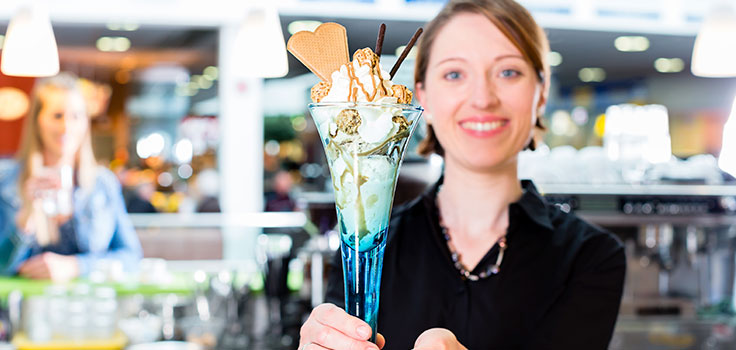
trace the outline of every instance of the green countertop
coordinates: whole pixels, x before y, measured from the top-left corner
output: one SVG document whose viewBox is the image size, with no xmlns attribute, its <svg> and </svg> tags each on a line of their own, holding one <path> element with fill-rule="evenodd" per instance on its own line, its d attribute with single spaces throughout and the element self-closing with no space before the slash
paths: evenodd
<svg viewBox="0 0 736 350">
<path fill-rule="evenodd" d="M 194 289 L 194 283 L 191 274 L 181 274 L 179 275 L 172 275 L 172 279 L 164 283 L 113 282 L 107 283 L 95 283 L 85 280 L 78 280 L 70 282 L 64 285 L 73 286 L 79 284 L 101 285 L 113 287 L 119 296 L 138 294 L 146 295 L 167 294 L 190 294 Z M 22 292 L 24 296 L 44 294 L 46 288 L 54 284 L 54 283 L 48 280 L 33 280 L 17 277 L 0 277 L 0 300 L 5 300 L 11 291 L 18 290 Z"/>
</svg>

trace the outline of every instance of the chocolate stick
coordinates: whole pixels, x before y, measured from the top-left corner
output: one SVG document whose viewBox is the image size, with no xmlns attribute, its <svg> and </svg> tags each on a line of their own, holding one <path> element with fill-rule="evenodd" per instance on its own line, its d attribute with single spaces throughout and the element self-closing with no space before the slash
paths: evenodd
<svg viewBox="0 0 736 350">
<path fill-rule="evenodd" d="M 377 39 L 375 52 L 377 56 L 381 57 L 383 43 L 385 34 L 386 27 L 385 23 L 381 23 L 380 27 L 379 28 L 379 33 Z"/>
<path fill-rule="evenodd" d="M 392 79 L 402 63 L 421 34 L 422 34 L 423 30 L 422 28 L 418 28 L 407 45 L 404 49 L 397 61 L 390 71 L 390 78 Z"/>
</svg>

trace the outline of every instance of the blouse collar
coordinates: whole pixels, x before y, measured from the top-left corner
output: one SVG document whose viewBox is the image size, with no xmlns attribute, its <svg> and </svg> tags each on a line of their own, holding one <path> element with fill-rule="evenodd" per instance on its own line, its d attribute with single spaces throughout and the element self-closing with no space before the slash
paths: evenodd
<svg viewBox="0 0 736 350">
<path fill-rule="evenodd" d="M 550 207 L 547 202 L 539 192 L 531 180 L 521 180 L 521 185 L 523 192 L 522 196 L 517 201 L 510 204 L 510 210 L 513 215 L 517 208 L 538 227 L 551 231 L 555 230 L 551 221 L 551 216 Z M 422 195 L 425 204 L 436 213 L 436 199 L 438 191 L 444 180 L 444 175 L 439 180 Z"/>
</svg>

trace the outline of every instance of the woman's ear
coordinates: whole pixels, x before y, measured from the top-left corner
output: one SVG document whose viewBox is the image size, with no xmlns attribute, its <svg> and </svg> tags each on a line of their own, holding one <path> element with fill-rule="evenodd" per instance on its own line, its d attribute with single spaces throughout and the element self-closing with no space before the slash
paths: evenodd
<svg viewBox="0 0 736 350">
<path fill-rule="evenodd" d="M 429 110 L 428 104 L 426 102 L 426 95 L 424 89 L 423 83 L 418 81 L 415 85 L 415 96 L 419 103 L 425 110 L 423 114 L 424 119 L 427 124 L 431 124 L 432 120 L 431 114 Z"/>
<path fill-rule="evenodd" d="M 544 114 L 549 93 L 550 85 L 547 79 L 545 81 L 541 83 L 541 88 L 540 95 L 537 104 L 537 118 L 539 118 L 544 115 Z"/>
<path fill-rule="evenodd" d="M 420 104 L 422 105 L 426 104 L 424 102 L 425 95 L 424 97 L 423 83 L 421 82 L 416 82 L 414 87 L 415 95 Z"/>
</svg>

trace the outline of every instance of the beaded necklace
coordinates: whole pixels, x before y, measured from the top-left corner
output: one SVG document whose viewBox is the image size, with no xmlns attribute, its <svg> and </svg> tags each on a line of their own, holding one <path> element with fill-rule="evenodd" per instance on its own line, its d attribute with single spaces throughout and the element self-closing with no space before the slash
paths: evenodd
<svg viewBox="0 0 736 350">
<path fill-rule="evenodd" d="M 507 247 L 507 243 L 505 235 L 500 238 L 497 243 L 500 249 L 496 260 L 495 264 L 491 265 L 477 275 L 470 272 L 461 261 L 461 255 L 458 253 L 453 244 L 447 228 L 444 224 L 442 219 L 438 201 L 436 200 L 436 204 L 438 215 L 440 228 L 441 228 L 443 237 L 446 241 L 448 249 L 449 249 L 454 266 L 464 278 L 472 281 L 476 281 L 487 278 L 500 272 L 500 266 L 503 260 L 504 254 Z"/>
</svg>

